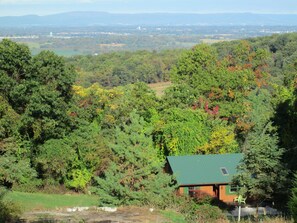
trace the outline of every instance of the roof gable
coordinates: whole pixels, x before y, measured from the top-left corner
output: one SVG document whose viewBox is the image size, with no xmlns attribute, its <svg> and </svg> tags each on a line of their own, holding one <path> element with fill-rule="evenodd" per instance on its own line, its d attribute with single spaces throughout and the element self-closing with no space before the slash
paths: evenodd
<svg viewBox="0 0 297 223">
<path fill-rule="evenodd" d="M 230 183 L 233 175 L 237 172 L 237 167 L 243 157 L 243 153 L 238 153 L 236 154 L 227 154 L 205 155 L 179 156 L 168 156 L 167 159 L 172 171 L 176 178 L 179 185 L 196 185 L 215 184 Z"/>
</svg>

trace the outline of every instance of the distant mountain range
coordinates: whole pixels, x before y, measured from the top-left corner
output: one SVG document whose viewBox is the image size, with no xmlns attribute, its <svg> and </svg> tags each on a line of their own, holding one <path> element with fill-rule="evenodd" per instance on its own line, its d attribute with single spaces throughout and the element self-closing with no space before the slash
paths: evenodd
<svg viewBox="0 0 297 223">
<path fill-rule="evenodd" d="M 32 15 L 20 16 L 8 16 L 0 17 L 0 27 L 48 26 L 61 26 L 65 27 L 72 26 L 85 26 L 108 25 L 153 25 L 157 26 L 174 25 L 194 25 L 225 26 L 232 25 L 236 26 L 239 25 L 260 26 L 262 25 L 279 26 L 293 26 L 297 25 L 297 14 L 264 14 L 242 13 L 224 13 L 212 14 L 164 13 L 150 13 L 128 14 L 111 13 L 101 12 L 69 12 L 43 16 Z"/>
</svg>

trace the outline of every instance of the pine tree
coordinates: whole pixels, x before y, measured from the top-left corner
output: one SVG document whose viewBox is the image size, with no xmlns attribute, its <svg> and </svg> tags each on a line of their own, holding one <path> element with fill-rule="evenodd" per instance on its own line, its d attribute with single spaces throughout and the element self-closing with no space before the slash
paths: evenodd
<svg viewBox="0 0 297 223">
<path fill-rule="evenodd" d="M 297 223 L 297 174 L 295 174 L 293 185 L 293 188 L 291 190 L 291 197 L 288 204 L 290 210 L 293 218 L 295 223 L 296 221 Z"/>
<path fill-rule="evenodd" d="M 267 199 L 271 199 L 273 195 L 280 191 L 285 181 L 286 176 L 286 172 L 284 168 L 281 163 L 281 158 L 284 151 L 278 147 L 278 139 L 277 135 L 271 132 L 272 127 L 270 121 L 262 131 L 262 133 L 258 132 L 252 132 L 248 135 L 244 153 L 244 158 L 242 163 L 239 168 L 241 173 L 237 177 L 236 179 L 242 188 L 242 192 L 246 193 L 248 197 L 255 201 L 259 203 Z"/>
<path fill-rule="evenodd" d="M 139 116 L 134 112 L 132 112 L 128 123 L 116 128 L 114 144 L 109 145 L 115 157 L 111 162 L 108 169 L 104 172 L 103 176 L 96 178 L 97 184 L 96 192 L 100 197 L 100 205 L 123 205 L 138 204 L 136 205 L 149 204 L 154 205 L 159 207 L 164 205 L 166 200 L 173 190 L 171 177 L 163 172 L 162 166 L 162 162 L 159 160 L 157 151 L 153 146 L 151 135 L 151 130 L 147 127 L 147 123 Z"/>
<path fill-rule="evenodd" d="M 286 181 L 287 172 L 281 161 L 284 151 L 283 149 L 279 147 L 279 139 L 276 133 L 276 129 L 272 124 L 270 119 L 273 114 L 272 108 L 267 101 L 267 96 L 264 90 L 257 89 L 253 93 L 249 99 L 252 107 L 251 122 L 253 123 L 253 127 L 247 135 L 242 149 L 244 154 L 244 157 L 240 166 L 239 167 L 239 173 L 234 180 L 241 188 L 241 193 L 243 193 L 258 204 L 265 200 L 269 200 L 273 199 L 274 195 L 281 193 L 283 187 Z"/>
</svg>

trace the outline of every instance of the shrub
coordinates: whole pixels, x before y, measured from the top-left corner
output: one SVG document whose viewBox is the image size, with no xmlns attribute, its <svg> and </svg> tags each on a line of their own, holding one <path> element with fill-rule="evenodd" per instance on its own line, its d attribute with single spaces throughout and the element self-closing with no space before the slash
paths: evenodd
<svg viewBox="0 0 297 223">
<path fill-rule="evenodd" d="M 81 170 L 79 169 L 75 169 L 71 171 L 68 175 L 70 179 L 68 180 L 66 180 L 66 186 L 70 188 L 74 188 L 76 190 L 82 190 L 86 188 L 87 184 L 91 181 L 92 175 L 92 174 L 85 168 Z"/>
<path fill-rule="evenodd" d="M 2 223 L 11 222 L 15 222 L 18 220 L 21 213 L 21 210 L 19 206 L 15 203 L 11 201 L 4 200 L 4 197 L 6 193 L 6 191 L 2 189 L 2 191 L 0 188 L 0 222 Z"/>
<path fill-rule="evenodd" d="M 30 181 L 23 184 L 14 184 L 12 188 L 13 192 L 14 191 L 26 192 L 31 193 L 39 191 L 42 185 L 42 181 L 40 179 L 36 179 L 36 178 Z"/>
<path fill-rule="evenodd" d="M 166 207 L 172 209 L 182 214 L 187 222 L 192 223 L 197 222 L 201 223 L 208 222 L 218 222 L 222 223 L 224 222 L 228 222 L 226 217 L 222 211 L 217 207 L 210 204 L 211 200 L 206 196 L 204 201 L 202 201 L 196 202 L 200 199 L 193 198 L 195 199 L 185 196 L 176 196 L 176 195 L 168 197 L 167 202 L 168 206 Z"/>
<path fill-rule="evenodd" d="M 196 222 L 202 222 L 200 223 L 207 222 L 214 222 L 219 221 L 217 222 L 222 222 L 226 221 L 226 217 L 223 213 L 218 207 L 210 205 L 211 204 L 205 204 L 197 206 L 197 209 L 195 213 L 196 218 Z"/>
</svg>

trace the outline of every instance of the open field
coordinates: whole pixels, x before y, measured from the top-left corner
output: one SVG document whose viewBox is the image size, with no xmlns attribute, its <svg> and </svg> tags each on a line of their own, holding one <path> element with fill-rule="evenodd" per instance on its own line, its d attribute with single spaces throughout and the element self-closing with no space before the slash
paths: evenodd
<svg viewBox="0 0 297 223">
<path fill-rule="evenodd" d="M 96 206 L 98 203 L 98 196 L 83 195 L 65 194 L 67 195 L 52 194 L 32 193 L 14 192 L 10 192 L 6 195 L 5 199 L 11 200 L 19 204 L 24 211 L 43 210 L 47 210 L 61 208 L 83 206 L 83 207 L 88 206 Z"/>
<path fill-rule="evenodd" d="M 201 39 L 202 44 L 203 43 L 210 44 L 221 42 L 228 41 L 236 40 L 234 39 L 213 39 L 209 38 L 211 39 Z"/>
<path fill-rule="evenodd" d="M 163 223 L 167 222 L 180 223 L 186 223 L 182 215 L 172 211 L 164 211 L 152 210 L 148 207 L 136 207 L 130 206 L 117 208 L 115 212 L 104 211 L 96 208 L 98 201 L 98 196 L 71 194 L 62 195 L 56 194 L 28 193 L 20 192 L 8 192 L 5 197 L 6 200 L 10 200 L 20 205 L 24 213 L 20 216 L 20 220 L 26 222 L 33 222 L 37 223 L 40 222 L 142 222 L 151 223 L 156 222 Z M 85 210 L 79 210 L 72 207 L 90 207 Z"/>
</svg>

